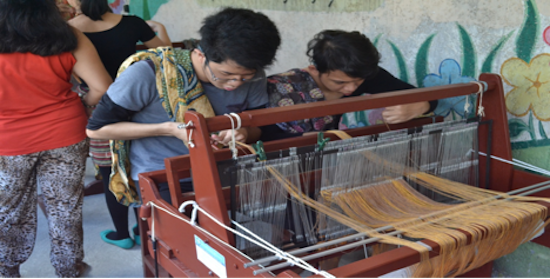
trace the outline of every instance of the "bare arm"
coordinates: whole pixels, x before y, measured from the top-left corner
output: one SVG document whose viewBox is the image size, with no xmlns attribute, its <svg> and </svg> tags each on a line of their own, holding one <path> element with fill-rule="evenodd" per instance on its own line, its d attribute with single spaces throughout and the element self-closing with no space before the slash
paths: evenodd
<svg viewBox="0 0 550 279">
<path fill-rule="evenodd" d="M 251 143 L 256 141 L 260 138 L 261 134 L 260 128 L 256 127 L 245 127 L 235 131 L 235 140 L 241 142 L 247 143 Z M 224 130 L 215 135 L 210 136 L 212 139 L 225 145 L 227 145 L 231 140 L 232 130 Z"/>
<path fill-rule="evenodd" d="M 172 46 L 172 44 L 165 27 L 164 25 L 158 22 L 149 20 L 150 21 L 146 21 L 147 23 L 151 28 L 157 35 L 152 39 L 143 43 L 149 48 L 154 48 L 162 46 Z"/>
<path fill-rule="evenodd" d="M 89 39 L 80 31 L 75 28 L 73 28 L 78 41 L 78 47 L 72 52 L 77 61 L 74 66 L 73 72 L 85 81 L 89 88 L 89 93 L 83 98 L 86 105 L 92 106 L 97 104 L 112 82 L 113 82 L 100 59 L 98 54 L 95 48 Z"/>
<path fill-rule="evenodd" d="M 245 142 L 247 143 L 251 143 L 255 142 L 259 140 L 261 135 L 261 129 L 258 127 L 246 127 L 248 135 L 248 136 Z"/>
<path fill-rule="evenodd" d="M 415 103 L 407 104 L 397 106 L 387 107 L 382 113 L 383 118 L 386 123 L 391 124 L 395 124 L 405 122 L 422 115 L 426 113 L 430 108 L 429 102 L 419 102 Z"/>
<path fill-rule="evenodd" d="M 86 132 L 89 137 L 95 139 L 131 140 L 148 137 L 165 136 L 173 136 L 187 142 L 187 134 L 186 129 L 177 129 L 178 125 L 183 124 L 176 122 L 169 122 L 149 124 L 130 122 L 119 122 L 112 124 L 106 125 L 97 130 L 93 130 L 87 129 Z"/>
</svg>

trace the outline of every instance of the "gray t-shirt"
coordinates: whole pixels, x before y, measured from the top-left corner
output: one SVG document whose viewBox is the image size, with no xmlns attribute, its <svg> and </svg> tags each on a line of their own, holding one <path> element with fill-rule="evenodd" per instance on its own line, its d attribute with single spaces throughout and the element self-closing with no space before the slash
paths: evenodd
<svg viewBox="0 0 550 279">
<path fill-rule="evenodd" d="M 128 110 L 138 112 L 132 117 L 131 122 L 142 123 L 160 123 L 170 121 L 169 117 L 162 106 L 156 86 L 154 71 L 147 61 L 136 62 L 123 72 L 108 89 L 107 94 L 114 103 Z M 131 178 L 137 181 L 139 173 L 165 169 L 164 158 L 188 154 L 189 152 L 181 140 L 174 137 L 149 137 L 132 140 L 129 154 L 131 165 Z M 260 71 L 255 75 L 265 77 L 261 80 L 244 84 L 232 91 L 221 90 L 208 83 L 203 83 L 203 87 L 216 115 L 221 115 L 232 112 L 238 113 L 248 109 L 262 107 L 266 105 L 268 101 L 266 86 L 265 72 Z"/>
</svg>

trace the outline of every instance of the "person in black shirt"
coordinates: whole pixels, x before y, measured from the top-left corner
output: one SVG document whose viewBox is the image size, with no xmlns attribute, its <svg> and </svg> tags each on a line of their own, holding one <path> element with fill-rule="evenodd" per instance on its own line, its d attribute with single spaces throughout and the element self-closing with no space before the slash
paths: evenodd
<svg viewBox="0 0 550 279">
<path fill-rule="evenodd" d="M 74 18 L 68 21 L 69 24 L 83 32 L 91 41 L 97 50 L 102 62 L 113 80 L 116 78 L 119 67 L 128 57 L 136 52 L 136 43 L 141 42 L 148 48 L 154 48 L 164 46 L 172 46 L 164 25 L 153 21 L 145 21 L 139 17 L 114 14 L 109 7 L 107 0 L 67 0 L 75 8 L 76 14 Z M 106 242 L 128 250 L 133 247 L 135 243 L 140 244 L 139 231 L 136 225 L 133 230 L 134 238 L 130 238 L 128 222 L 128 207 L 119 203 L 109 189 L 109 180 L 111 172 L 111 156 L 108 140 L 102 140 L 90 139 L 90 153 L 94 164 L 98 166 L 102 178 L 107 206 L 116 230 L 106 230 L 101 232 L 101 238 Z M 82 94 L 87 91 L 86 84 L 81 84 L 78 89 Z"/>
<path fill-rule="evenodd" d="M 315 35 L 314 39 L 309 42 L 307 54 L 312 64 L 305 68 L 299 69 L 292 69 L 284 73 L 268 76 L 268 83 L 269 107 L 277 107 L 357 96 L 364 93 L 373 94 L 415 87 L 398 79 L 379 66 L 380 55 L 369 39 L 358 31 L 350 32 L 338 30 L 325 30 Z M 265 141 L 298 136 L 304 133 L 337 129 L 341 115 L 323 117 L 293 121 L 262 127 L 262 135 L 261 140 Z M 426 113 L 433 111 L 437 105 L 437 101 L 415 103 L 385 108 L 382 114 L 384 122 L 391 124 L 404 122 Z"/>
</svg>

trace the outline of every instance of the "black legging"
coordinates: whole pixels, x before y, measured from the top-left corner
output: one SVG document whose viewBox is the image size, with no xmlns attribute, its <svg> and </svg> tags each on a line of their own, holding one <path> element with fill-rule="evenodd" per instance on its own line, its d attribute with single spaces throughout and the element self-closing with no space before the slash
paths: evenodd
<svg viewBox="0 0 550 279">
<path fill-rule="evenodd" d="M 157 187 L 160 195 L 163 200 L 169 203 L 171 203 L 171 198 L 169 188 L 169 186 L 167 182 L 161 182 L 163 183 L 158 183 Z M 193 192 L 193 184 L 190 178 L 186 178 L 188 179 L 181 179 L 180 182 L 180 188 L 182 193 L 191 192 Z M 138 192 L 138 194 L 141 200 L 141 196 L 139 182 L 134 180 L 134 183 Z"/>
<path fill-rule="evenodd" d="M 100 173 L 102 177 L 102 180 L 104 187 L 105 198 L 109 212 L 115 228 L 119 240 L 120 239 L 129 238 L 130 236 L 129 232 L 128 217 L 128 206 L 123 205 L 117 202 L 115 195 L 109 190 L 109 178 L 111 171 L 111 167 L 99 167 Z M 137 223 L 138 219 L 137 208 L 134 206 L 134 211 Z"/>
</svg>

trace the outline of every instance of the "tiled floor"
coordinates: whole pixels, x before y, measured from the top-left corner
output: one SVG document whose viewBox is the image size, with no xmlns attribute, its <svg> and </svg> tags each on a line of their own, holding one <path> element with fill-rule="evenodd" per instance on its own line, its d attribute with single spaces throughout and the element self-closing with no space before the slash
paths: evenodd
<svg viewBox="0 0 550 279">
<path fill-rule="evenodd" d="M 98 194 L 84 197 L 83 217 L 85 262 L 91 266 L 90 271 L 85 274 L 84 277 L 97 278 L 116 277 L 114 278 L 130 278 L 143 277 L 140 246 L 135 246 L 131 249 L 127 250 L 103 242 L 100 237 L 100 232 L 107 229 L 114 229 L 105 203 L 104 194 Z M 38 227 L 36 243 L 32 254 L 28 261 L 21 266 L 21 273 L 22 277 L 43 278 L 52 277 L 56 277 L 55 272 L 49 261 L 49 251 L 50 247 L 47 226 L 47 221 L 43 213 L 39 209 L 38 216 Z M 93 180 L 93 169 L 89 164 L 85 181 L 86 182 Z M 130 228 L 135 224 L 135 219 L 132 212 L 130 215 Z"/>
</svg>

